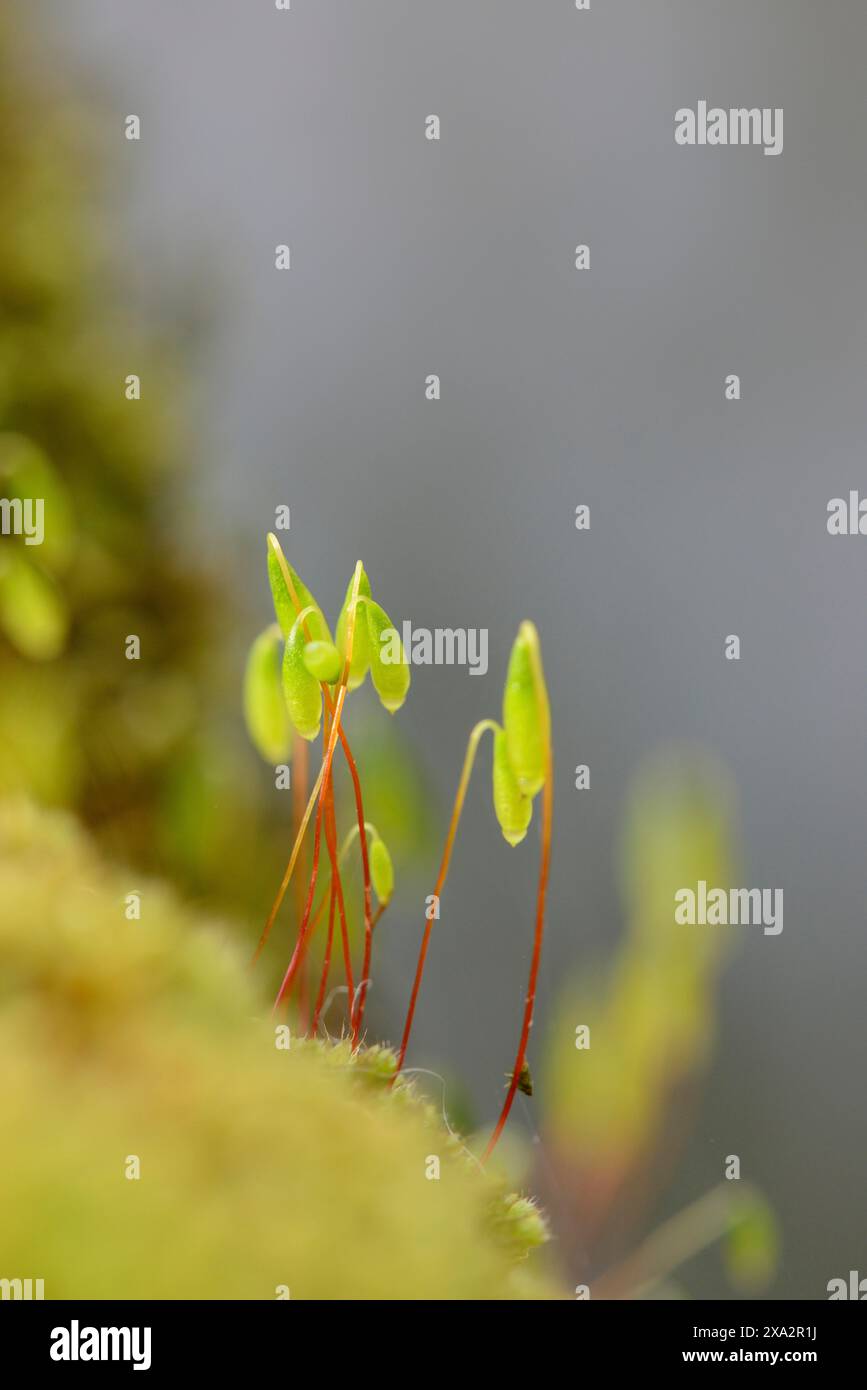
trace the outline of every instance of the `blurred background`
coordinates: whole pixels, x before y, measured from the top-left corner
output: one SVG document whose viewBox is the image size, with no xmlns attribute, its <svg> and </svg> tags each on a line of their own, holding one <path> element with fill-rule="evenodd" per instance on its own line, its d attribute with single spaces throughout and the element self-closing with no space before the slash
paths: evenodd
<svg viewBox="0 0 867 1390">
<path fill-rule="evenodd" d="M 770 1294 L 812 1299 L 867 1258 L 864 1194 L 865 758 L 867 659 L 861 545 L 826 535 L 827 500 L 867 486 L 863 457 L 867 289 L 863 274 L 866 10 L 846 0 L 617 1 L 578 14 L 568 0 L 442 0 L 434 7 L 379 0 L 299 0 L 284 14 L 266 0 L 81 0 L 12 6 L 2 22 L 0 468 L 8 487 L 52 497 L 65 525 L 38 557 L 7 544 L 0 581 L 0 788 L 75 807 L 112 856 L 175 880 L 192 902 L 217 906 L 254 942 L 291 844 L 288 800 L 245 739 L 239 698 L 246 647 L 270 617 L 263 539 L 280 504 L 292 507 L 285 550 L 332 619 L 358 557 L 393 619 L 422 627 L 488 628 L 490 671 L 417 667 L 409 702 L 390 723 L 366 689 L 349 706 L 370 815 L 391 843 L 398 889 L 378 938 L 367 1022 L 376 1037 L 398 1038 L 466 738 L 477 718 L 498 714 L 506 659 L 519 619 L 532 616 L 541 633 L 555 729 L 556 818 L 548 929 L 531 1053 L 537 1094 L 516 1108 L 514 1129 L 535 1153 L 534 1183 L 553 1213 L 561 1262 L 578 1280 L 608 1268 L 653 1226 L 717 1185 L 732 1153 L 775 1210 L 782 1243 Z M 443 1074 L 449 1115 L 469 1127 L 494 1120 L 517 1037 L 530 948 L 538 837 L 509 852 L 490 813 L 486 749 L 470 797 L 419 1004 L 410 1062 Z M 785 891 L 784 932 L 673 930 L 671 890 L 698 878 Z M 712 105 L 784 107 L 785 152 L 677 148 L 673 112 L 705 97 Z M 709 1251 L 681 1276 L 693 1297 L 730 1297 L 730 1271 Z M 127 633 L 141 633 L 148 661 L 121 660 Z M 123 399 L 128 373 L 142 374 L 142 401 Z M 725 376 L 740 374 L 744 399 L 725 401 Z M 277 244 L 291 245 L 291 273 L 274 271 Z M 591 270 L 574 271 L 575 244 L 590 244 Z M 741 662 L 723 660 L 727 634 L 741 636 Z M 442 376 L 442 401 L 424 399 L 428 374 Z M 141 141 L 123 139 L 127 114 L 141 117 Z M 579 1023 L 592 1028 L 590 1052 L 574 1049 Z M 443 122 L 438 144 L 423 138 L 430 113 Z M 592 508 L 589 532 L 573 527 L 580 503 Z M 576 765 L 590 766 L 590 789 L 575 790 Z M 266 969 L 285 965 L 285 935 Z"/>
</svg>

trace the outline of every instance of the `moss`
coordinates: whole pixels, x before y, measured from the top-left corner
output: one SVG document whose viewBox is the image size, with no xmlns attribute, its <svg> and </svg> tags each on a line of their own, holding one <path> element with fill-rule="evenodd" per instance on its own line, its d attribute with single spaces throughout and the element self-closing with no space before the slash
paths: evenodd
<svg viewBox="0 0 867 1390">
<path fill-rule="evenodd" d="M 44 1278 L 47 1298 L 190 1298 L 271 1299 L 286 1285 L 292 1298 L 483 1299 L 557 1296 L 527 1251 L 545 1234 L 536 1209 L 483 1174 L 408 1081 L 389 1088 L 395 1058 L 387 1049 L 370 1047 L 353 1059 L 346 1043 L 276 1045 L 276 1031 L 256 995 L 244 962 L 217 926 L 199 923 L 160 885 L 128 879 L 105 867 L 70 820 L 17 804 L 0 806 L 0 1100 L 6 1135 L 0 1191 L 0 1275 Z M 131 890 L 141 894 L 141 920 L 127 921 L 123 903 Z M 440 1157 L 440 1180 L 426 1177 L 430 1155 Z M 140 1179 L 124 1176 L 129 1157 L 140 1159 Z"/>
</svg>

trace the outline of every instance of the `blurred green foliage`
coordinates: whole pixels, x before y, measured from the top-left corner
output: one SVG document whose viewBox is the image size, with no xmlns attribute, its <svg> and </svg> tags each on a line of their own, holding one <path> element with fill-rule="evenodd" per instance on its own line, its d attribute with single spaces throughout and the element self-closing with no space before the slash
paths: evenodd
<svg viewBox="0 0 867 1390">
<path fill-rule="evenodd" d="M 725 1247 L 725 1260 L 731 1282 L 746 1296 L 764 1288 L 774 1275 L 778 1262 L 780 1239 L 777 1220 L 773 1211 L 762 1195 L 751 1190 L 735 1205 Z"/>
<path fill-rule="evenodd" d="M 0 536 L 0 796 L 25 792 L 45 804 L 73 807 L 112 855 L 170 877 L 195 899 L 229 910 L 257 933 L 291 845 L 291 800 L 246 746 L 238 700 L 242 681 L 240 649 L 247 623 L 231 598 L 231 578 L 187 539 L 194 503 L 191 441 L 181 422 L 189 407 L 182 385 L 189 377 L 189 345 L 181 317 L 144 328 L 131 290 L 125 229 L 115 212 L 123 203 L 112 180 L 127 152 L 117 111 L 53 75 L 20 10 L 0 16 L 0 497 L 45 500 L 45 541 L 31 547 L 19 535 Z M 373 779 L 389 802 L 399 801 L 403 848 L 418 847 L 420 799 L 412 776 L 397 768 L 394 738 Z M 132 371 L 142 379 L 142 399 L 127 400 L 124 379 Z M 125 643 L 130 634 L 141 639 L 141 660 L 127 660 Z"/>
<path fill-rule="evenodd" d="M 120 850 L 146 846 L 170 762 L 200 720 L 209 671 L 203 654 L 210 632 L 213 594 L 209 579 L 182 563 L 167 521 L 182 495 L 170 490 L 183 448 L 173 411 L 171 340 L 145 343 L 122 312 L 122 234 L 105 217 L 93 154 L 105 145 L 105 124 L 47 76 L 24 36 L 20 13 L 0 20 L 0 488 L 5 496 L 45 499 L 45 544 L 29 547 L 20 536 L 3 536 L 0 563 L 0 794 L 26 790 L 46 801 L 75 805 L 96 826 L 110 829 Z M 126 400 L 123 380 L 132 365 L 149 383 L 142 402 Z M 124 644 L 129 633 L 139 635 L 146 661 L 126 661 Z"/>
<path fill-rule="evenodd" d="M 717 928 L 685 927 L 674 922 L 675 891 L 703 879 L 717 886 L 732 882 L 734 798 L 730 780 L 715 759 L 697 748 L 665 750 L 647 762 L 632 788 L 620 849 L 620 868 L 626 917 L 626 933 L 608 970 L 586 973 L 565 988 L 548 1035 L 545 1083 L 546 1131 L 564 1189 L 569 1192 L 569 1218 L 585 1248 L 604 1247 L 606 1228 L 654 1194 L 685 1130 L 683 1111 L 693 1085 L 708 1060 L 714 1036 L 718 976 L 730 938 Z M 590 1048 L 576 1048 L 576 1027 L 589 1026 Z"/>
<path fill-rule="evenodd" d="M 712 884 L 728 884 L 732 878 L 731 789 L 721 769 L 707 757 L 681 753 L 660 755 L 647 764 L 633 787 L 621 847 L 621 873 L 627 918 L 627 932 L 606 979 L 573 984 L 562 1002 L 549 1053 L 553 1135 L 579 1147 L 585 1161 L 630 1164 L 652 1143 L 662 1118 L 665 1095 L 706 1060 L 713 1032 L 715 984 L 726 937 L 718 930 L 676 925 L 674 918 L 675 890 L 703 879 Z M 589 1024 L 592 1045 L 584 1052 L 575 1048 L 575 1027 Z"/>
</svg>

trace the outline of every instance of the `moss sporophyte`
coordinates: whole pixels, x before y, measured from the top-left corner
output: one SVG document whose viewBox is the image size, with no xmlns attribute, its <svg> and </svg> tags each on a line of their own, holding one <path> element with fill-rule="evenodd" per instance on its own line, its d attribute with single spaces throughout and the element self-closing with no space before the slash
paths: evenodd
<svg viewBox="0 0 867 1390">
<path fill-rule="evenodd" d="M 309 799 L 296 801 L 294 844 L 285 871 L 253 957 L 255 964 L 265 947 L 305 848 L 310 819 L 314 818 L 308 882 L 297 895 L 297 928 L 293 950 L 275 1000 L 275 1012 L 295 998 L 305 1030 L 314 1038 L 319 1030 L 332 962 L 335 926 L 339 924 L 348 1001 L 348 1029 L 353 1053 L 360 1047 L 369 980 L 374 931 L 393 894 L 394 871 L 387 845 L 366 817 L 360 775 L 342 722 L 348 694 L 362 685 L 368 673 L 382 705 L 393 714 L 404 704 L 410 685 L 410 664 L 394 624 L 374 596 L 362 563 L 358 563 L 348 586 L 333 638 L 320 605 L 288 562 L 275 535 L 268 534 L 268 572 L 277 622 L 257 636 L 249 652 L 244 685 L 245 715 L 249 734 L 265 760 L 274 764 L 323 734 L 323 754 Z M 486 731 L 493 735 L 492 805 L 506 842 L 514 847 L 526 837 L 537 795 L 542 801 L 541 855 L 531 962 L 517 1051 L 502 1109 L 483 1156 L 489 1158 L 505 1126 L 517 1091 L 532 1092 L 527 1054 L 542 947 L 551 846 L 553 788 L 550 712 L 537 630 L 529 620 L 521 624 L 511 652 L 503 695 L 502 724 L 485 717 L 470 734 L 438 874 L 426 919 L 393 1082 L 404 1066 L 434 921 L 437 917 L 477 751 Z M 360 979 L 355 982 L 342 874 L 346 856 L 357 840 L 362 866 L 364 939 Z M 332 761 L 339 741 L 352 781 L 357 820 L 338 849 Z M 319 983 L 309 1012 L 307 971 L 311 938 L 327 913 L 327 924 Z M 330 872 L 329 884 L 317 899 L 323 830 Z M 303 789 L 307 762 L 296 755 Z"/>
</svg>

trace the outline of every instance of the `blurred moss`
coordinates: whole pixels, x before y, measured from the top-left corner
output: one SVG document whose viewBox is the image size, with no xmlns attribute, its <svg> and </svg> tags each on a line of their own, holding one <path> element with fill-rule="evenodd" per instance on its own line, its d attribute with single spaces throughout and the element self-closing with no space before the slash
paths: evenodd
<svg viewBox="0 0 867 1390">
<path fill-rule="evenodd" d="M 679 926 L 674 919 L 675 891 L 703 879 L 712 884 L 728 884 L 732 877 L 733 795 L 730 780 L 717 761 L 699 749 L 665 750 L 647 762 L 632 788 L 621 844 L 620 865 L 627 922 L 625 937 L 608 971 L 582 975 L 564 989 L 548 1038 L 545 1086 L 547 1131 L 572 1191 L 580 1227 L 599 1227 L 630 1179 L 646 1184 L 657 1154 L 671 1149 L 676 1101 L 708 1060 L 714 1034 L 716 982 L 729 937 L 715 928 Z M 581 1051 L 574 1044 L 578 1025 L 590 1026 L 590 1048 Z"/>
<path fill-rule="evenodd" d="M 247 745 L 241 713 L 241 640 L 251 625 L 230 598 L 231 577 L 210 527 L 210 551 L 192 542 L 195 447 L 183 420 L 193 414 L 185 389 L 197 344 L 188 337 L 199 306 L 185 298 L 189 286 L 146 286 L 148 320 L 142 317 L 142 284 L 128 236 L 115 211 L 124 201 L 116 179 L 128 153 L 115 106 L 101 101 L 82 73 L 51 71 L 35 18 L 0 12 L 0 496 L 45 500 L 45 540 L 28 547 L 20 536 L 0 536 L 0 796 L 21 793 L 75 810 L 112 855 L 171 878 L 197 899 L 242 917 L 257 936 L 292 843 L 291 799 Z M 392 849 L 398 874 L 426 830 L 411 771 L 401 768 L 396 738 L 367 747 L 354 737 L 370 812 Z M 123 385 L 130 370 L 142 377 L 142 399 L 127 401 Z M 126 660 L 126 638 L 140 637 L 141 660 Z M 352 804 L 344 799 L 346 825 L 353 823 Z"/>
<path fill-rule="evenodd" d="M 24 657 L 36 661 L 51 661 L 60 654 L 66 640 L 68 621 L 66 608 L 57 585 L 23 553 L 0 555 L 0 625 L 11 642 Z"/>
<path fill-rule="evenodd" d="M 385 1048 L 368 1049 L 353 1063 L 348 1044 L 275 1046 L 274 1026 L 254 1021 L 260 1004 L 237 952 L 218 928 L 192 920 L 165 887 L 105 869 L 68 819 L 0 803 L 0 1102 L 6 1136 L 0 1197 L 0 1267 L 44 1278 L 47 1298 L 274 1298 L 281 1284 L 296 1298 L 508 1298 L 557 1296 L 527 1252 L 547 1238 L 544 1221 L 534 1204 L 481 1173 L 408 1081 L 388 1089 L 396 1059 Z M 126 920 L 124 898 L 133 889 L 141 895 L 141 920 Z M 128 1180 L 124 1166 L 133 1154 L 140 1160 L 141 1178 Z M 426 1178 L 428 1159 L 440 1157 L 440 1179 Z"/>
<path fill-rule="evenodd" d="M 44 501 L 45 542 L 30 546 L 15 534 L 0 537 L 0 796 L 24 792 L 47 804 L 73 807 L 113 854 L 150 869 L 168 870 L 191 893 L 234 910 L 259 912 L 255 892 L 275 875 L 289 829 L 280 827 L 280 798 L 252 774 L 236 776 L 244 742 L 236 707 L 238 681 L 224 637 L 234 615 L 224 587 L 179 536 L 190 510 L 190 441 L 178 422 L 184 412 L 181 324 L 172 320 L 144 330 L 131 295 L 124 230 L 108 213 L 107 181 L 121 152 L 116 113 L 50 72 L 32 20 L 21 12 L 0 15 L 0 496 Z M 145 383 L 140 402 L 124 396 L 124 376 L 132 368 Z M 180 796 L 189 811 L 180 838 L 170 813 Z M 141 661 L 126 660 L 126 638 L 140 637 Z M 225 856 L 231 832 L 235 854 Z"/>
<path fill-rule="evenodd" d="M 21 11 L 0 18 L 0 495 L 44 502 L 45 541 L 32 546 L 13 534 L 0 539 L 0 793 L 26 791 L 44 800 L 75 805 L 97 829 L 111 829 L 119 852 L 143 850 L 167 767 L 193 725 L 207 684 L 214 593 L 208 576 L 183 563 L 168 518 L 182 508 L 184 493 L 178 485 L 186 443 L 178 429 L 172 329 L 149 341 L 133 324 L 128 291 L 120 290 L 125 250 L 119 232 L 106 215 L 101 175 L 110 115 L 93 108 L 47 72 Z M 141 402 L 126 401 L 122 385 L 129 362 L 149 383 Z M 127 635 L 140 635 L 144 655 L 140 666 L 125 659 Z"/>
</svg>

